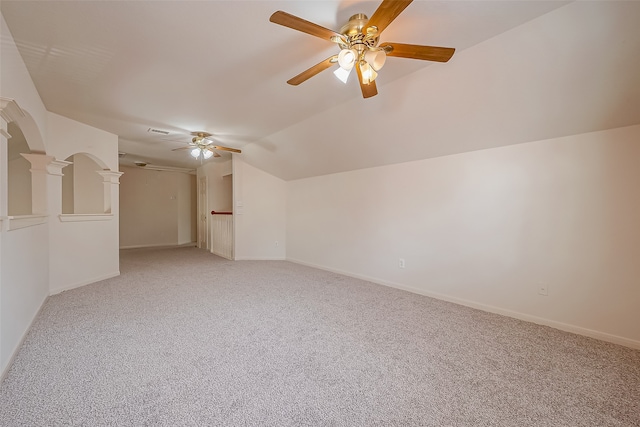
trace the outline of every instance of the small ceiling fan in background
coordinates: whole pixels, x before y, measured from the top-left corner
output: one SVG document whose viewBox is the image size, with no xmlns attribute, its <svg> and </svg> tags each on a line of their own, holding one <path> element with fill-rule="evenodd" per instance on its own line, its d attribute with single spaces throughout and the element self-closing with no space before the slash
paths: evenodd
<svg viewBox="0 0 640 427">
<path fill-rule="evenodd" d="M 377 89 L 375 81 L 377 74 L 384 64 L 387 56 L 391 56 L 441 62 L 447 62 L 455 52 L 454 48 L 426 46 L 386 42 L 379 45 L 379 38 L 382 32 L 413 0 L 383 0 L 370 19 L 365 14 L 354 14 L 341 29 L 339 33 L 303 19 L 282 11 L 278 11 L 272 14 L 270 18 L 271 22 L 315 36 L 337 44 L 341 48 L 340 52 L 313 66 L 286 82 L 296 86 L 337 63 L 340 67 L 333 73 L 345 83 L 352 69 L 356 69 L 364 99 L 377 95 Z"/>
<path fill-rule="evenodd" d="M 189 142 L 187 146 L 177 148 L 172 150 L 173 151 L 190 150 L 190 155 L 196 159 L 201 158 L 202 160 L 206 160 L 212 157 L 222 157 L 217 151 L 225 151 L 235 153 L 241 153 L 241 150 L 218 145 L 215 144 L 215 140 L 211 139 L 212 134 L 205 132 L 192 132 L 193 137 L 191 142 Z"/>
</svg>

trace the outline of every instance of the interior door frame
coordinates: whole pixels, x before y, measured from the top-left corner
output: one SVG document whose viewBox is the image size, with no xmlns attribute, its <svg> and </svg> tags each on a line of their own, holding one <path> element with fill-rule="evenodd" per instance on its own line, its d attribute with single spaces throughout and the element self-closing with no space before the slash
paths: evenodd
<svg viewBox="0 0 640 427">
<path fill-rule="evenodd" d="M 208 179 L 206 175 L 204 176 L 199 176 L 197 183 L 197 201 L 198 211 L 197 234 L 197 248 L 210 250 L 209 231 L 209 223 L 208 200 Z"/>
</svg>

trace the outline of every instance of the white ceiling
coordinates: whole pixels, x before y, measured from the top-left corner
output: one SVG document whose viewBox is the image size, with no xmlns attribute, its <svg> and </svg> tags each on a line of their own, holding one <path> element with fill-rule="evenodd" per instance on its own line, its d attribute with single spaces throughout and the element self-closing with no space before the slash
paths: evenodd
<svg viewBox="0 0 640 427">
<path fill-rule="evenodd" d="M 478 1 L 415 1 L 384 31 L 381 41 L 455 47 L 457 52 L 449 63 L 444 64 L 390 57 L 377 80 L 379 96 L 363 100 L 355 78 L 343 85 L 327 70 L 297 87 L 285 84 L 288 79 L 338 51 L 336 45 L 269 22 L 269 15 L 280 9 L 337 31 L 352 14 L 362 12 L 370 16 L 380 2 L 359 1 L 1 1 L 1 10 L 47 110 L 119 135 L 119 150 L 127 153 L 123 161 L 144 160 L 152 164 L 191 168 L 200 165 L 184 151 L 171 152 L 190 140 L 189 131 L 209 131 L 221 144 L 242 149 L 244 160 L 284 179 L 293 179 L 640 123 L 640 31 L 636 29 L 640 14 L 640 2 Z M 172 132 L 166 137 L 147 132 L 150 127 Z"/>
</svg>

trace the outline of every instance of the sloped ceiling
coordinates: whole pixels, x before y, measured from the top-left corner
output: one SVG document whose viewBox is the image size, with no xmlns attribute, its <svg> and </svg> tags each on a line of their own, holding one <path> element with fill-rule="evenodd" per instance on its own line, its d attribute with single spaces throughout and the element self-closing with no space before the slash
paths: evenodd
<svg viewBox="0 0 640 427">
<path fill-rule="evenodd" d="M 220 1 L 130 2 L 108 1 L 76 2 L 1 1 L 1 10 L 38 90 L 48 110 L 118 135 L 124 163 L 142 159 L 153 164 L 192 168 L 200 165 L 185 152 L 170 151 L 187 143 L 189 131 L 210 131 L 221 144 L 243 149 L 243 160 L 287 180 L 629 125 L 640 123 L 640 34 L 640 2 L 472 1 L 415 1 L 383 32 L 383 41 L 455 47 L 457 52 L 449 63 L 439 64 L 391 57 L 377 79 L 379 96 L 364 100 L 354 79 L 344 86 L 328 70 L 297 87 L 286 85 L 286 80 L 338 51 L 333 44 L 268 22 L 273 11 L 282 10 L 336 30 L 354 13 L 372 14 L 379 2 L 347 1 Z M 166 137 L 148 132 L 149 127 L 171 132 Z"/>
</svg>

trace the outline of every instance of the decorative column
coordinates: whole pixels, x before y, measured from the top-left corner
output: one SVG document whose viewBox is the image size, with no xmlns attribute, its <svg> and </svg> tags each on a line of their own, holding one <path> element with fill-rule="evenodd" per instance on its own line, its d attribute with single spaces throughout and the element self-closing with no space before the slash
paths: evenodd
<svg viewBox="0 0 640 427">
<path fill-rule="evenodd" d="M 72 162 L 54 159 L 46 166 L 48 177 L 49 200 L 48 203 L 49 209 L 48 211 L 52 217 L 62 213 L 62 180 L 63 174 L 62 170 L 63 168 L 72 164 Z"/>
<path fill-rule="evenodd" d="M 20 155 L 31 163 L 32 191 L 32 215 L 47 215 L 49 211 L 48 206 L 48 170 L 48 166 L 56 159 L 52 156 L 36 153 L 26 154 L 23 153 Z"/>
<path fill-rule="evenodd" d="M 119 184 L 119 178 L 123 173 L 121 172 L 108 170 L 96 171 L 103 177 L 104 193 L 104 213 L 111 213 L 118 212 L 119 206 L 118 202 L 119 198 L 119 188 L 117 187 Z"/>
</svg>

